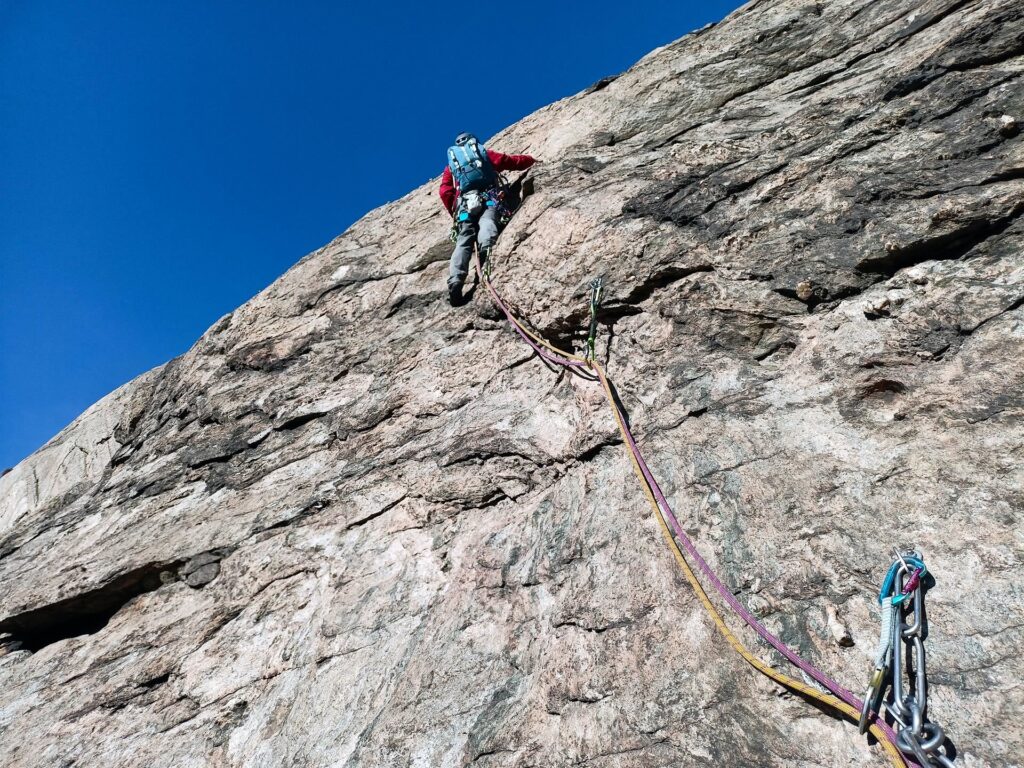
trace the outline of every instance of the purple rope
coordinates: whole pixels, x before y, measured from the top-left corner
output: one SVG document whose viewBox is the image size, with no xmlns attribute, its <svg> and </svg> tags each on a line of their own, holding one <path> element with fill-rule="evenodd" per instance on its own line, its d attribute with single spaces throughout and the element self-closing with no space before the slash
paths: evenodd
<svg viewBox="0 0 1024 768">
<path fill-rule="evenodd" d="M 517 320 L 494 289 L 489 280 L 484 279 L 484 283 L 487 287 L 495 302 L 503 312 L 510 324 L 526 343 L 531 347 L 543 358 L 551 362 L 565 367 L 576 368 L 582 368 L 589 367 L 587 363 L 582 361 L 576 361 L 553 354 L 538 344 L 525 333 Z"/>
<path fill-rule="evenodd" d="M 691 540 L 685 533 L 642 455 L 618 405 L 613 403 L 620 416 L 629 447 L 661 508 L 680 542 L 721 596 L 746 623 L 788 660 L 848 704 L 858 710 L 862 707 L 862 701 L 794 652 L 766 628 L 742 605 L 722 582 L 700 554 Z M 879 718 L 875 721 L 893 744 L 897 746 L 896 735 L 889 725 Z M 904 757 L 910 766 L 920 768 L 918 764 Z"/>
<path fill-rule="evenodd" d="M 661 508 L 680 542 L 721 596 L 746 623 L 788 660 L 848 704 L 858 710 L 862 707 L 862 701 L 794 652 L 766 628 L 742 605 L 722 582 L 700 554 L 693 543 L 685 533 L 644 459 L 618 405 L 613 403 L 620 416 L 629 447 Z M 893 744 L 898 746 L 896 734 L 888 724 L 876 718 L 875 722 Z M 904 759 L 911 768 L 921 767 L 904 755 Z"/>
<path fill-rule="evenodd" d="M 619 415 L 629 448 L 661 509 L 679 541 L 714 588 L 744 622 L 788 660 L 838 697 L 855 709 L 861 709 L 863 702 L 793 651 L 774 635 L 738 601 L 700 554 L 691 540 L 685 533 L 641 453 L 634 437 L 627 424 L 625 415 L 617 403 L 611 402 Z M 565 367 L 589 367 L 587 363 L 572 360 L 550 353 L 531 339 L 522 329 L 519 323 L 487 280 L 485 280 L 488 290 L 516 332 L 543 358 Z M 891 743 L 898 746 L 896 734 L 888 724 L 876 717 L 875 721 Z M 919 764 L 903 755 L 904 759 L 911 768 L 921 768 Z"/>
</svg>

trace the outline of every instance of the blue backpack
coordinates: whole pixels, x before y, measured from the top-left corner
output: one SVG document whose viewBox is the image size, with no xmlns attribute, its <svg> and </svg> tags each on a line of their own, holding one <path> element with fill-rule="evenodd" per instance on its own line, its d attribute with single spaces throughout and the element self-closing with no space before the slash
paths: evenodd
<svg viewBox="0 0 1024 768">
<path fill-rule="evenodd" d="M 448 165 L 461 193 L 472 191 L 484 192 L 495 186 L 498 181 L 498 175 L 487 154 L 487 150 L 474 138 L 461 145 L 454 145 L 448 148 Z"/>
</svg>

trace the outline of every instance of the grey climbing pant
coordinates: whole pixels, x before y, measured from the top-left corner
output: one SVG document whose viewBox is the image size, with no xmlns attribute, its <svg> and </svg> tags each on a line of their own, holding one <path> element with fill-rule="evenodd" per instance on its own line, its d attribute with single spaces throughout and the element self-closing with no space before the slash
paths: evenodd
<svg viewBox="0 0 1024 768">
<path fill-rule="evenodd" d="M 467 276 L 474 243 L 476 242 L 481 251 L 491 248 L 497 238 L 499 230 L 498 212 L 496 206 L 484 207 L 482 212 L 459 223 L 456 245 L 451 257 L 448 285 L 462 286 Z"/>
</svg>

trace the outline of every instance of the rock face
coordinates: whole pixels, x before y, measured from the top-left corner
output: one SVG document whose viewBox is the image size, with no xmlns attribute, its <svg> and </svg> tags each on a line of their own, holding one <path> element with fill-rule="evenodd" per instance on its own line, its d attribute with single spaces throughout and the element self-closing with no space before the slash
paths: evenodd
<svg viewBox="0 0 1024 768">
<path fill-rule="evenodd" d="M 883 766 L 884 757 L 849 725 L 782 691 L 746 666 L 720 638 L 681 577 L 650 516 L 597 386 L 547 369 L 497 318 L 482 291 L 460 310 L 443 301 L 448 225 L 431 183 L 372 213 L 208 331 L 189 352 L 112 393 L 0 481 L 0 756 L 7 766 L 479 766 Z M 858 694 L 866 683 L 879 625 L 874 595 L 894 544 L 920 546 L 938 581 L 929 594 L 931 717 L 947 729 L 963 766 L 1021 765 L 1024 616 L 1022 581 L 1024 282 L 1024 6 L 1017 0 L 836 0 L 829 2 L 753 2 L 721 23 L 651 53 L 629 71 L 531 115 L 490 142 L 547 160 L 528 175 L 533 191 L 503 235 L 495 257 L 496 286 L 552 342 L 582 348 L 589 279 L 606 275 L 598 348 L 656 473 L 702 552 L 744 602 L 789 644 Z M 771 663 L 783 662 L 742 630 L 746 642 Z"/>
</svg>

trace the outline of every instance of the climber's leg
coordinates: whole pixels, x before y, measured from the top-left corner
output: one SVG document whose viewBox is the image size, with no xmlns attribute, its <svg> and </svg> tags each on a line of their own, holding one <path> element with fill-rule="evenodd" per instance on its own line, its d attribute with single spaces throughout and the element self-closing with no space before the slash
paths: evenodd
<svg viewBox="0 0 1024 768">
<path fill-rule="evenodd" d="M 477 223 L 470 218 L 459 224 L 456 245 L 451 257 L 448 282 L 449 298 L 454 305 L 461 296 L 461 290 L 467 276 L 474 243 L 477 237 L 478 228 Z"/>
<path fill-rule="evenodd" d="M 496 207 L 488 207 L 480 217 L 479 222 L 479 226 L 478 243 L 481 251 L 488 250 L 494 245 L 499 233 L 499 229 L 498 212 Z"/>
<path fill-rule="evenodd" d="M 479 222 L 479 232 L 477 240 L 480 253 L 481 263 L 486 266 L 490 258 L 493 247 L 499 233 L 500 226 L 498 213 L 496 207 L 488 207 L 481 216 Z"/>
</svg>

